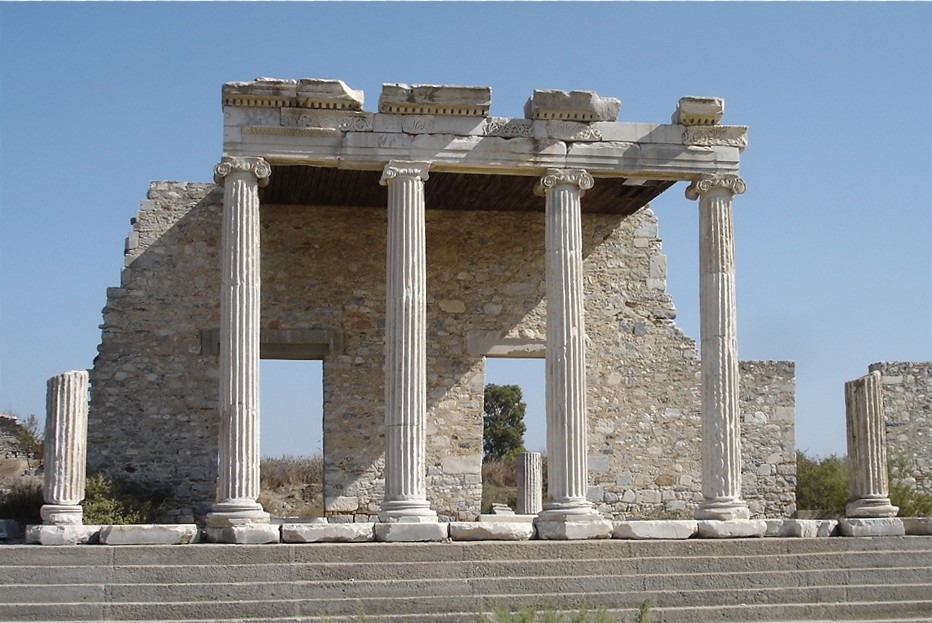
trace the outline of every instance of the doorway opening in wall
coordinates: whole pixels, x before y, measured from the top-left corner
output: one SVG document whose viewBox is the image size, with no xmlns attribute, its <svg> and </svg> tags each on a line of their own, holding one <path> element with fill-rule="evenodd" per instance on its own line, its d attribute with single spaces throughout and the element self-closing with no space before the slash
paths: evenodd
<svg viewBox="0 0 932 623">
<path fill-rule="evenodd" d="M 545 384 L 545 360 L 541 358 L 510 358 L 486 357 L 485 384 L 506 385 L 518 385 L 521 390 L 521 399 L 526 405 L 524 421 L 525 429 L 523 439 L 525 450 L 545 453 L 546 445 Z M 483 460 L 482 477 L 483 482 L 482 513 L 490 513 L 493 504 L 504 504 L 514 509 L 516 505 L 516 465 L 514 460 L 490 460 Z"/>
<path fill-rule="evenodd" d="M 259 501 L 273 517 L 303 518 L 323 516 L 323 461 L 322 457 L 323 411 L 323 360 L 294 360 L 262 359 L 260 363 L 260 422 L 261 490 Z"/>
</svg>

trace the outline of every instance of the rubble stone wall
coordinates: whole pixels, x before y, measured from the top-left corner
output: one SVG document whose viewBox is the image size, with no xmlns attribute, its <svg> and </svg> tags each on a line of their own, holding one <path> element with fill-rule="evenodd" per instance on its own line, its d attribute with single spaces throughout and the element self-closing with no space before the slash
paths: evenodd
<svg viewBox="0 0 932 623">
<path fill-rule="evenodd" d="M 878 370 L 882 373 L 883 395 L 883 405 L 889 462 L 906 462 L 901 467 L 911 473 L 902 476 L 914 479 L 917 489 L 932 494 L 932 362 L 878 362 L 869 366 L 870 371 Z"/>
<path fill-rule="evenodd" d="M 156 182 L 133 222 L 120 288 L 109 289 L 100 352 L 93 373 L 88 454 L 91 469 L 171 484 L 179 501 L 178 517 L 203 513 L 214 498 L 217 444 L 217 356 L 202 345 L 203 334 L 219 327 L 219 221 L 222 192 L 214 185 Z M 620 517 L 690 513 L 700 499 L 699 365 L 694 342 L 675 327 L 675 307 L 665 291 L 666 267 L 654 214 L 647 207 L 632 215 L 585 214 L 583 220 L 588 382 L 590 497 L 602 511 Z M 325 506 L 328 513 L 361 520 L 375 515 L 383 492 L 383 394 L 386 214 L 384 209 L 262 205 L 262 329 L 318 329 L 340 336 L 339 345 L 323 358 Z M 484 361 L 488 346 L 503 345 L 541 356 L 545 325 L 544 213 L 427 210 L 428 403 L 427 438 L 428 498 L 442 516 L 471 520 L 479 512 Z M 786 362 L 742 363 L 742 410 L 745 494 L 755 514 L 785 516 L 795 509 L 794 366 Z"/>
</svg>

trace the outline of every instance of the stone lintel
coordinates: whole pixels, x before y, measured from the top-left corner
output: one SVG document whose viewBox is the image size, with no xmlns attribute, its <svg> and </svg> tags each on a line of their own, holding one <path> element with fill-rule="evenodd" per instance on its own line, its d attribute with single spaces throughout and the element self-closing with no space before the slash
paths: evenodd
<svg viewBox="0 0 932 623">
<path fill-rule="evenodd" d="M 487 116 L 491 103 L 491 88 L 486 86 L 434 85 L 410 85 L 399 83 L 387 83 L 382 86 L 378 108 L 379 113 L 466 116 Z"/>
<path fill-rule="evenodd" d="M 525 117 L 529 119 L 566 120 L 583 122 L 596 121 L 616 121 L 622 102 L 615 98 L 601 97 L 593 91 L 534 90 L 531 97 L 527 100 L 524 110 Z"/>
<path fill-rule="evenodd" d="M 101 525 L 82 525 L 69 524 L 65 525 L 33 525 L 27 526 L 25 540 L 27 544 L 54 545 L 73 545 L 94 543 L 98 542 L 101 529 Z"/>
<path fill-rule="evenodd" d="M 842 536 L 853 537 L 904 536 L 906 533 L 904 525 L 901 519 L 895 517 L 873 518 L 854 518 L 849 517 L 840 519 L 839 526 L 839 531 Z"/>
<path fill-rule="evenodd" d="M 260 329 L 260 358 L 302 360 L 321 359 L 326 356 L 343 354 L 343 336 L 341 331 L 334 329 Z M 201 355 L 219 355 L 219 327 L 201 331 Z"/>
<path fill-rule="evenodd" d="M 502 337 L 499 331 L 490 331 L 472 330 L 467 333 L 467 352 L 472 356 L 523 358 L 544 358 L 546 351 L 545 339 L 514 338 Z"/>
<path fill-rule="evenodd" d="M 677 143 L 609 141 L 563 141 L 552 139 L 517 138 L 368 132 L 342 132 L 335 129 L 313 128 L 268 128 L 272 130 L 292 130 L 297 132 L 288 136 L 242 133 L 233 141 L 228 134 L 224 144 L 224 154 L 231 156 L 246 156 L 258 153 L 274 165 L 336 166 L 343 169 L 364 170 L 381 170 L 389 160 L 431 161 L 431 171 L 513 175 L 540 175 L 545 168 L 584 168 L 596 178 L 608 175 L 653 180 L 692 180 L 701 175 L 739 172 L 740 150 L 736 147 L 717 145 L 683 145 L 681 137 Z M 333 133 L 325 136 L 318 133 L 325 131 Z"/>
<path fill-rule="evenodd" d="M 700 538 L 738 538 L 763 537 L 767 531 L 767 524 L 765 520 L 761 519 L 754 520 L 750 519 L 737 519 L 733 520 L 699 520 L 697 533 Z"/>
<path fill-rule="evenodd" d="M 199 532 L 196 524 L 153 524 L 141 525 L 115 525 L 103 526 L 100 531 L 100 543 L 107 545 L 178 545 L 199 542 Z"/>
<path fill-rule="evenodd" d="M 719 124 L 724 112 L 724 99 L 717 97 L 706 97 L 689 96 L 681 98 L 678 102 L 672 117 L 672 123 L 687 126 L 706 126 Z"/>
<path fill-rule="evenodd" d="M 223 527 L 206 527 L 204 533 L 206 541 L 216 543 L 241 544 L 267 544 L 280 542 L 280 527 L 277 525 L 257 523 Z"/>
<path fill-rule="evenodd" d="M 450 522 L 449 527 L 449 534 L 452 541 L 476 541 L 503 540 L 512 541 L 533 539 L 535 532 L 534 524 L 529 522 L 485 521 L 477 522 Z"/>
<path fill-rule="evenodd" d="M 351 89 L 341 80 L 314 79 L 306 78 L 298 80 L 296 87 L 297 105 L 303 108 L 362 111 L 364 102 L 364 91 Z"/>
<path fill-rule="evenodd" d="M 449 536 L 449 523 L 433 521 L 429 522 L 388 522 L 375 524 L 375 536 L 377 541 L 386 542 L 429 542 L 446 540 Z"/>
<path fill-rule="evenodd" d="M 698 522 L 694 520 L 632 520 L 614 522 L 614 528 L 613 539 L 660 539 L 675 540 L 691 538 L 698 531 Z"/>
<path fill-rule="evenodd" d="M 539 539 L 550 540 L 572 540 L 605 539 L 612 538 L 615 529 L 612 521 L 606 520 L 595 514 L 591 519 L 587 518 L 582 518 L 578 520 L 569 519 L 563 520 L 543 520 L 539 518 L 535 521 L 535 525 Z"/>
<path fill-rule="evenodd" d="M 281 528 L 281 534 L 282 542 L 289 543 L 345 543 L 370 542 L 375 539 L 374 523 L 282 523 Z"/>
</svg>

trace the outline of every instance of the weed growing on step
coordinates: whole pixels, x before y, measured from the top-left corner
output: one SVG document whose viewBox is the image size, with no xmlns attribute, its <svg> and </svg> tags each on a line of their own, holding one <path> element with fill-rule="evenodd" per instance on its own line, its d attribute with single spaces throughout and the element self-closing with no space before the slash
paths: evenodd
<svg viewBox="0 0 932 623">
<path fill-rule="evenodd" d="M 586 606 L 576 612 L 564 613 L 548 608 L 541 610 L 526 606 L 516 611 L 506 607 L 495 606 L 490 619 L 486 614 L 480 613 L 476 615 L 476 623 L 622 623 L 602 607 L 590 611 Z M 642 602 L 634 619 L 635 623 L 651 623 L 650 615 L 651 601 L 647 599 Z"/>
<path fill-rule="evenodd" d="M 83 520 L 86 525 L 113 525 L 158 523 L 161 518 L 166 497 L 166 491 L 151 488 L 141 483 L 105 477 L 100 473 L 88 478 L 86 482 L 86 493 L 83 505 L 84 514 Z"/>
</svg>

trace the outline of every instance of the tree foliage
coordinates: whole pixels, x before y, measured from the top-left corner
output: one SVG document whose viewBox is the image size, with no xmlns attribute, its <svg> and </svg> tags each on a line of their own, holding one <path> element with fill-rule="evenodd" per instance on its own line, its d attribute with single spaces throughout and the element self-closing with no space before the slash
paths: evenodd
<svg viewBox="0 0 932 623">
<path fill-rule="evenodd" d="M 483 445 L 484 459 L 500 459 L 512 456 L 525 451 L 523 444 L 523 436 L 526 430 L 524 420 L 526 405 L 522 399 L 521 387 L 514 385 L 504 385 L 488 384 L 485 388 L 484 398 L 483 433 Z"/>
<path fill-rule="evenodd" d="M 16 440 L 20 450 L 25 458 L 28 467 L 32 469 L 36 466 L 40 465 L 43 460 L 44 444 L 44 433 L 39 429 L 38 420 L 34 414 L 30 414 L 26 419 L 21 422 L 19 427 L 16 432 Z"/>
<path fill-rule="evenodd" d="M 820 459 L 808 457 L 804 452 L 797 451 L 797 488 L 796 492 L 797 506 L 798 510 L 821 511 L 827 515 L 835 517 L 843 517 L 849 496 L 847 458 L 833 455 Z"/>
</svg>

